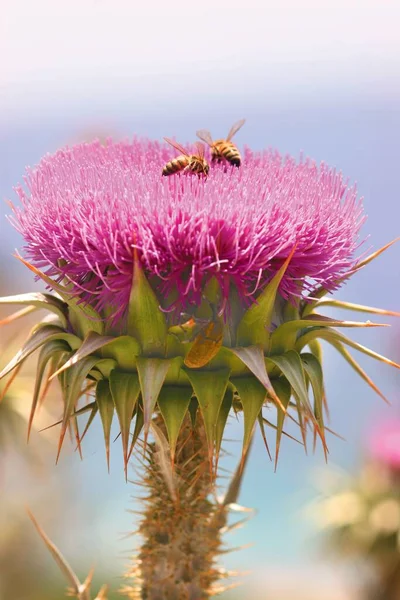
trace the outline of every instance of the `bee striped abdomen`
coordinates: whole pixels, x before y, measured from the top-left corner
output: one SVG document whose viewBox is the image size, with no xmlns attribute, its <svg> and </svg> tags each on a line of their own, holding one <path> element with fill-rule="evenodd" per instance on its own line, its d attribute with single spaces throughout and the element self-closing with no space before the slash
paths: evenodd
<svg viewBox="0 0 400 600">
<path fill-rule="evenodd" d="M 220 162 L 224 159 L 231 164 L 235 166 L 239 167 L 241 163 L 241 156 L 239 151 L 237 147 L 231 142 L 223 140 L 218 140 L 214 142 L 212 150 L 212 160 Z"/>
<path fill-rule="evenodd" d="M 167 176 L 172 175 L 181 171 L 187 167 L 189 163 L 189 157 L 182 155 L 170 161 L 163 167 L 162 174 L 163 176 Z"/>
</svg>

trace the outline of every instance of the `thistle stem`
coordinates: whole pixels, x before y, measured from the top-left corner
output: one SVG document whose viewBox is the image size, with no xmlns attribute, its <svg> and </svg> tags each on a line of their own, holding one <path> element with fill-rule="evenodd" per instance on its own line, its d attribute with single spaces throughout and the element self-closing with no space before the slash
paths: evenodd
<svg viewBox="0 0 400 600">
<path fill-rule="evenodd" d="M 140 600 L 203 600 L 214 596 L 216 583 L 221 577 L 221 572 L 214 564 L 221 547 L 220 524 L 213 518 L 221 506 L 211 500 L 214 485 L 210 471 L 207 441 L 203 422 L 199 413 L 193 426 L 190 416 L 186 415 L 177 443 L 173 474 L 176 491 L 175 500 L 171 496 L 171 484 L 166 481 L 165 468 L 157 458 L 157 447 L 154 442 L 147 447 L 146 466 L 142 482 L 146 490 L 143 515 L 139 529 L 143 542 L 128 577 L 133 579 L 133 587 L 125 591 L 129 598 Z M 158 427 L 165 433 L 165 426 L 160 416 L 155 420 Z"/>
</svg>

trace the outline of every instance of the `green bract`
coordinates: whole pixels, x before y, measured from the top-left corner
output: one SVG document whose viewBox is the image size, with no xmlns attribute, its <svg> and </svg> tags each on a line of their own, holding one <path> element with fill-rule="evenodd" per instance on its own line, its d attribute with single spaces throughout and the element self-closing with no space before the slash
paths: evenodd
<svg viewBox="0 0 400 600">
<path fill-rule="evenodd" d="M 284 301 L 277 289 L 290 261 L 290 257 L 250 307 L 245 309 L 232 290 L 229 317 L 224 321 L 217 313 L 219 293 L 218 284 L 213 280 L 204 291 L 204 301 L 185 323 L 170 322 L 172 318 L 160 309 L 159 302 L 139 263 L 136 259 L 125 330 L 116 335 L 105 316 L 96 312 L 92 307 L 78 303 L 67 287 L 53 281 L 34 267 L 22 261 L 54 289 L 54 294 L 24 294 L 0 299 L 1 304 L 19 304 L 27 307 L 3 321 L 10 321 L 38 308 L 47 310 L 51 313 L 33 329 L 27 341 L 0 374 L 0 378 L 6 376 L 36 350 L 40 349 L 29 429 L 43 388 L 48 380 L 58 376 L 63 391 L 64 409 L 61 424 L 59 452 L 67 429 L 72 426 L 78 445 L 98 412 L 102 423 L 108 461 L 111 425 L 115 413 L 120 427 L 125 469 L 138 437 L 143 433 L 146 442 L 154 412 L 160 412 L 164 420 L 173 458 L 180 429 L 188 410 L 193 419 L 199 407 L 204 422 L 210 460 L 218 457 L 225 425 L 231 410 L 244 413 L 243 458 L 247 452 L 255 426 L 259 426 L 266 443 L 265 425 L 276 429 L 276 461 L 278 457 L 285 419 L 294 411 L 305 445 L 308 428 L 320 438 L 326 452 L 324 416 L 326 406 L 320 340 L 330 343 L 371 387 L 383 396 L 349 352 L 350 347 L 397 368 L 397 364 L 349 339 L 336 328 L 377 327 L 375 323 L 335 320 L 318 313 L 326 305 L 375 314 L 398 315 L 393 312 L 326 299 L 327 291 L 321 288 L 311 300 Z M 222 324 L 222 341 L 208 337 L 204 332 L 212 331 L 215 323 Z M 265 418 L 263 408 L 276 407 L 276 425 Z M 89 416 L 83 435 L 78 432 L 78 417 L 86 412 Z M 94 391 L 94 401 L 80 404 L 89 390 Z M 194 367 L 197 349 L 202 345 L 202 357 L 198 367 Z M 379 255 L 383 248 L 359 264 L 359 269 Z M 209 350 L 209 360 L 203 360 Z M 191 359 L 184 364 L 189 352 Z"/>
</svg>

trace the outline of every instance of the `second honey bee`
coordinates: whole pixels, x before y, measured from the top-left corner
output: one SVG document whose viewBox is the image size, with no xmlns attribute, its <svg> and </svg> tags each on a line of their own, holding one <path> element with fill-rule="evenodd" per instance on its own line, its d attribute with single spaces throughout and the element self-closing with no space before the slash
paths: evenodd
<svg viewBox="0 0 400 600">
<path fill-rule="evenodd" d="M 181 154 L 167 163 L 163 168 L 162 173 L 163 176 L 169 176 L 181 172 L 207 176 L 209 171 L 209 165 L 205 158 L 205 149 L 204 144 L 196 141 L 197 154 L 191 154 L 182 146 L 178 143 L 168 138 L 164 138 L 166 142 L 180 152 Z"/>
<path fill-rule="evenodd" d="M 195 135 L 208 144 L 211 150 L 212 162 L 221 162 L 226 161 L 230 164 L 239 167 L 241 163 L 241 155 L 236 145 L 231 142 L 232 138 L 245 123 L 245 119 L 242 119 L 232 126 L 225 140 L 223 139 L 213 140 L 209 130 L 198 130 Z"/>
</svg>

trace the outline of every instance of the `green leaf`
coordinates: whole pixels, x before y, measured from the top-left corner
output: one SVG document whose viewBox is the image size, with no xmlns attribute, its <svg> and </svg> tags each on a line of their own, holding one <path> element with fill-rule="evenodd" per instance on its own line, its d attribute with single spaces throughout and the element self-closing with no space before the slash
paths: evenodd
<svg viewBox="0 0 400 600">
<path fill-rule="evenodd" d="M 52 379 L 63 371 L 69 368 L 83 358 L 89 355 L 93 354 L 105 345 L 113 341 L 115 338 L 110 337 L 102 336 L 91 330 L 87 335 L 78 349 L 71 357 L 68 361 L 61 366 L 52 376 Z M 101 359 L 101 356 L 98 356 L 99 360 Z"/>
<path fill-rule="evenodd" d="M 196 397 L 192 397 L 189 406 L 189 412 L 191 420 L 192 426 L 192 428 L 194 428 L 196 424 L 197 414 L 199 407 L 198 402 Z"/>
<path fill-rule="evenodd" d="M 72 413 L 71 417 L 79 417 L 87 413 L 88 412 L 92 412 L 95 407 L 96 409 L 96 402 L 92 402 L 76 410 Z M 55 427 L 62 424 L 62 419 L 54 423 L 39 430 L 39 432 L 42 432 Z"/>
<path fill-rule="evenodd" d="M 111 373 L 114 369 L 118 367 L 118 365 L 115 360 L 111 359 L 104 359 L 100 358 L 93 370 L 90 374 L 91 376 L 95 376 L 95 372 L 99 372 L 104 379 L 109 379 Z M 97 381 L 99 379 L 96 377 Z"/>
<path fill-rule="evenodd" d="M 174 461 L 176 446 L 180 430 L 185 416 L 188 410 L 191 397 L 193 393 L 192 388 L 173 386 L 163 386 L 160 393 L 157 401 L 167 429 L 171 456 L 172 461 Z"/>
<path fill-rule="evenodd" d="M 269 358 L 281 371 L 290 384 L 294 392 L 300 399 L 303 405 L 308 408 L 311 414 L 312 410 L 309 401 L 304 370 L 299 354 L 293 350 L 291 350 L 282 355 L 270 356 Z"/>
<path fill-rule="evenodd" d="M 140 353 L 140 346 L 136 339 L 125 334 L 124 336 L 114 337 L 112 341 L 103 347 L 101 353 L 104 358 L 111 358 L 116 361 L 119 369 L 122 370 L 131 371 L 135 369 L 136 362 L 136 358 Z"/>
<path fill-rule="evenodd" d="M 182 387 L 189 387 L 190 383 L 187 377 L 185 372 L 181 368 L 183 364 L 183 356 L 176 356 L 167 358 L 172 361 L 168 370 L 165 378 L 164 385 L 176 385 Z"/>
<path fill-rule="evenodd" d="M 321 298 L 316 304 L 315 308 L 330 306 L 347 310 L 364 313 L 375 314 L 385 316 L 393 316 L 398 317 L 400 316 L 400 312 L 397 312 L 363 305 L 337 300 L 330 298 Z"/>
<path fill-rule="evenodd" d="M 156 403 L 165 379 L 168 370 L 172 362 L 172 359 L 151 358 L 137 357 L 137 367 L 139 378 L 144 410 L 144 426 L 145 442 L 146 442 L 152 416 Z"/>
<path fill-rule="evenodd" d="M 232 381 L 238 392 L 243 409 L 244 417 L 244 432 L 242 452 L 242 459 L 246 455 L 252 436 L 256 422 L 266 398 L 266 391 L 265 386 L 260 383 L 259 380 L 254 377 L 248 377 L 244 378 L 238 378 Z"/>
<path fill-rule="evenodd" d="M 377 250 L 361 261 L 357 263 L 357 264 L 352 272 L 357 272 L 371 262 L 381 254 L 388 249 L 393 245 L 399 241 L 400 241 L 400 236 L 393 240 Z M 349 277 L 345 276 L 339 281 L 343 281 Z"/>
<path fill-rule="evenodd" d="M 246 347 L 239 347 L 230 349 L 248 368 L 263 385 L 272 399 L 279 404 L 279 399 L 276 395 L 267 372 L 264 355 L 261 346 L 250 346 Z"/>
<path fill-rule="evenodd" d="M 62 327 L 62 325 L 60 319 L 53 313 L 49 313 L 40 321 L 32 328 L 31 333 L 43 327 L 43 326 L 50 325 L 56 326 L 64 330 L 66 329 Z"/>
<path fill-rule="evenodd" d="M 78 450 L 79 454 L 81 460 L 83 460 L 83 455 L 81 445 L 81 438 L 79 430 L 79 427 L 77 418 L 74 413 L 70 415 L 68 426 L 70 430 L 71 438 L 71 440 L 74 435 L 76 443 L 76 447 L 75 450 Z"/>
<path fill-rule="evenodd" d="M 220 368 L 229 368 L 231 371 L 231 375 L 236 377 L 247 376 L 249 373 L 249 371 L 243 360 L 238 357 L 238 355 L 232 352 L 233 348 L 222 346 L 219 351 L 217 355 L 209 366 L 210 370 L 216 370 Z"/>
<path fill-rule="evenodd" d="M 207 282 L 202 292 L 202 298 L 200 304 L 196 309 L 196 316 L 201 319 L 210 321 L 212 320 L 216 320 L 216 307 L 220 306 L 222 299 L 221 288 L 217 278 L 213 275 Z"/>
<path fill-rule="evenodd" d="M 360 270 L 397 242 L 400 238 L 398 237 L 373 253 L 361 261 L 351 270 L 343 276 L 337 279 L 335 283 L 338 284 L 342 283 L 355 273 Z M 305 316 L 310 313 L 311 313 L 322 297 L 329 293 L 327 289 L 321 286 L 311 293 L 307 301 L 303 301 L 303 306 L 302 315 Z"/>
<path fill-rule="evenodd" d="M 276 433 L 277 429 L 277 426 L 263 416 L 262 417 L 263 424 L 274 430 Z M 282 435 L 303 446 L 303 442 L 299 440 L 282 429 Z M 287 408 L 296 407 L 296 403 L 289 400 Z M 276 381 L 289 383 L 282 377 L 278 380 L 273 380 Z M 295 420 L 292 416 L 290 416 L 291 420 L 299 426 L 299 422 Z M 291 393 L 291 389 L 288 383 L 290 393 Z M 288 417 L 289 413 L 284 416 Z"/>
<path fill-rule="evenodd" d="M 321 343 L 317 340 L 313 340 L 309 342 L 308 346 L 311 352 L 317 359 L 322 366 L 323 353 Z"/>
<path fill-rule="evenodd" d="M 127 325 L 128 334 L 136 338 L 139 342 L 145 355 L 159 357 L 164 357 L 167 335 L 167 326 L 164 313 L 160 309 L 159 302 L 146 277 L 135 252 L 132 284 L 129 302 Z"/>
<path fill-rule="evenodd" d="M 135 425 L 128 457 L 129 460 L 135 445 L 139 437 L 144 425 L 144 417 L 143 404 L 141 399 L 139 396 L 139 402 L 138 400 L 137 407 Z"/>
<path fill-rule="evenodd" d="M 272 460 L 272 459 L 267 439 L 265 431 L 264 421 L 262 413 L 262 411 L 261 410 L 258 416 L 258 420 L 259 426 L 264 443 L 266 449 L 270 460 Z"/>
<path fill-rule="evenodd" d="M 138 398 L 140 390 L 139 378 L 137 374 L 126 373 L 115 370 L 110 374 L 110 388 L 117 414 L 120 426 L 124 460 L 124 465 L 126 476 L 127 474 L 129 432 L 134 408 Z"/>
<path fill-rule="evenodd" d="M 230 373 L 230 369 L 223 369 L 215 371 L 202 371 L 189 369 L 185 369 L 188 377 L 192 385 L 200 407 L 204 422 L 208 444 L 210 461 L 212 461 L 217 430 L 218 417 L 229 379 Z"/>
<path fill-rule="evenodd" d="M 324 395 L 323 374 L 321 365 L 317 358 L 311 353 L 303 353 L 300 355 L 304 369 L 310 381 L 313 390 L 314 398 L 317 404 L 317 408 L 314 412 L 319 415 L 317 418 L 322 418 L 322 403 Z"/>
<path fill-rule="evenodd" d="M 292 349 L 295 345 L 299 331 L 308 327 L 316 326 L 329 327 L 367 328 L 372 327 L 384 327 L 388 325 L 371 323 L 370 321 L 364 322 L 342 321 L 329 318 L 331 317 L 313 314 L 306 319 L 302 319 L 285 322 L 281 325 L 271 334 L 270 343 L 270 354 L 280 354 Z"/>
<path fill-rule="evenodd" d="M 91 306 L 82 302 L 66 287 L 54 281 L 48 276 L 17 254 L 16 257 L 36 275 L 42 279 L 47 285 L 56 291 L 70 308 L 69 318 L 74 329 L 78 334 L 84 337 L 92 330 L 100 334 L 103 333 L 104 327 L 100 314 L 95 311 Z"/>
<path fill-rule="evenodd" d="M 98 360 L 98 357 L 86 357 L 78 363 L 74 365 L 67 371 L 61 374 L 63 394 L 64 396 L 64 411 L 57 455 L 57 463 L 59 458 L 63 442 L 70 418 L 74 412 L 76 403 L 78 400 L 81 394 L 83 384 L 88 374 L 95 365 Z"/>
<path fill-rule="evenodd" d="M 275 459 L 275 470 L 276 470 L 278 462 L 284 423 L 286 415 L 292 392 L 291 386 L 286 378 L 281 378 L 273 381 L 273 385 L 276 393 L 280 399 L 283 406 L 285 410 L 282 410 L 278 405 L 277 410 L 276 442 Z"/>
<path fill-rule="evenodd" d="M 233 390 L 229 386 L 226 391 L 220 408 L 216 425 L 215 442 L 216 464 L 216 468 L 217 468 L 223 435 L 230 410 L 232 406 L 233 398 Z"/>
<path fill-rule="evenodd" d="M 70 345 L 81 341 L 75 336 L 71 334 L 65 333 L 63 329 L 53 325 L 44 325 L 39 328 L 35 328 L 28 339 L 22 347 L 0 373 L 0 379 L 4 377 L 36 350 L 45 343 L 54 340 L 64 340 Z"/>
<path fill-rule="evenodd" d="M 337 331 L 337 330 L 316 328 L 305 333 L 305 334 L 298 338 L 296 345 L 296 350 L 300 351 L 311 342 L 320 338 L 330 342 L 339 342 L 349 346 L 377 360 L 394 367 L 400 370 L 400 365 L 360 344 L 353 341 Z"/>
<path fill-rule="evenodd" d="M 269 334 L 268 329 L 271 323 L 274 305 L 279 285 L 286 271 L 293 256 L 296 246 L 295 246 L 282 266 L 272 279 L 257 298 L 255 302 L 248 308 L 239 324 L 237 332 L 237 346 L 245 346 L 261 344 L 265 350 L 268 344 Z"/>
<path fill-rule="evenodd" d="M 247 522 L 248 518 L 229 526 L 229 529 L 226 525 L 228 520 L 228 511 L 233 510 L 241 512 L 252 512 L 252 509 L 247 509 L 238 505 L 237 503 L 241 488 L 246 466 L 250 452 L 248 451 L 239 464 L 234 472 L 224 496 L 222 500 L 218 502 L 218 507 L 213 516 L 209 524 L 209 531 L 224 532 L 230 531 L 233 527 L 237 527 Z"/>
<path fill-rule="evenodd" d="M 48 310 L 56 314 L 61 320 L 63 327 L 67 327 L 67 306 L 63 301 L 56 297 L 49 294 L 37 292 L 38 293 L 30 293 L 8 296 L 4 297 L 0 297 L 0 304 L 20 304 L 28 306 L 32 306 L 38 309 L 43 309 Z"/>
<path fill-rule="evenodd" d="M 224 316 L 224 331 L 223 346 L 230 348 L 236 346 L 237 334 L 237 330 L 243 314 L 243 300 L 236 286 L 231 282 L 229 289 L 229 311 L 225 311 Z"/>
<path fill-rule="evenodd" d="M 91 409 L 89 417 L 87 421 L 83 432 L 81 436 L 79 441 L 80 443 L 81 444 L 95 417 L 97 415 L 98 409 L 96 402 L 92 402 L 91 405 Z M 76 419 L 78 410 L 77 412 L 76 410 L 75 412 L 72 416 Z M 88 405 L 84 408 L 88 409 Z"/>
<path fill-rule="evenodd" d="M 291 350 L 280 356 L 270 356 L 269 359 L 278 367 L 289 382 L 292 388 L 293 394 L 305 411 L 306 415 L 314 424 L 319 434 L 321 435 L 318 423 L 315 418 L 308 396 L 307 384 L 302 362 L 298 353 L 293 350 Z M 301 421 L 301 415 L 299 411 L 299 418 Z M 320 438 L 324 443 L 323 436 Z M 301 432 L 305 432 L 303 428 Z"/>
<path fill-rule="evenodd" d="M 88 379 L 89 379 L 93 382 L 97 382 L 102 380 L 104 377 L 102 373 L 96 368 L 98 363 L 96 365 L 91 371 L 88 375 Z M 62 372 L 60 376 L 62 376 L 65 372 L 66 371 Z"/>
<path fill-rule="evenodd" d="M 97 383 L 96 390 L 96 401 L 99 411 L 102 423 L 105 443 L 107 464 L 108 471 L 110 471 L 110 440 L 111 428 L 114 412 L 114 403 L 110 388 L 109 382 L 105 380 L 102 380 Z"/>
<path fill-rule="evenodd" d="M 32 425 L 38 402 L 42 382 L 45 370 L 48 363 L 51 359 L 63 352 L 68 352 L 69 348 L 68 344 L 64 341 L 56 339 L 48 342 L 43 345 L 40 352 L 37 365 L 34 390 L 29 420 L 28 423 L 28 432 L 27 437 L 29 442 Z"/>
<path fill-rule="evenodd" d="M 323 409 L 325 393 L 324 390 L 323 377 L 323 373 L 321 365 L 317 358 L 311 353 L 303 353 L 300 355 L 304 369 L 311 384 L 313 390 L 314 400 L 314 415 L 319 425 L 320 435 L 323 440 L 323 446 L 326 454 L 326 448 L 324 418 Z"/>
<path fill-rule="evenodd" d="M 230 505 L 230 504 L 234 504 L 238 501 L 246 465 L 250 452 L 247 452 L 243 460 L 241 460 L 233 475 L 228 488 L 224 496 L 221 506 L 226 507 Z"/>
<path fill-rule="evenodd" d="M 363 369 L 342 344 L 338 343 L 339 342 L 328 341 L 343 357 L 348 363 L 375 392 L 388 404 L 391 404 L 388 400 Z"/>
</svg>

